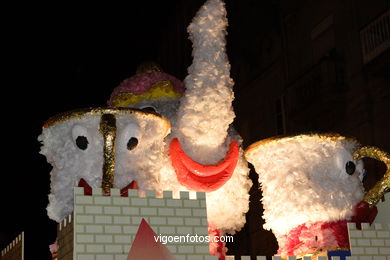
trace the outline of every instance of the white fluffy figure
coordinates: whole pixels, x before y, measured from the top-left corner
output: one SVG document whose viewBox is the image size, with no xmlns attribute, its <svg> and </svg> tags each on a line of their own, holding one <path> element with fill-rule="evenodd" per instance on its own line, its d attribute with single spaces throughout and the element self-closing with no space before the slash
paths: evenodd
<svg viewBox="0 0 390 260">
<path fill-rule="evenodd" d="M 132 107 L 144 109 L 153 109 L 169 119 L 172 127 L 171 133 L 167 138 L 167 156 L 161 159 L 161 170 L 155 174 L 159 180 L 159 185 L 154 188 L 158 190 L 172 190 L 176 195 L 180 191 L 187 190 L 191 192 L 200 191 L 206 191 L 208 220 L 211 229 L 227 232 L 233 232 L 241 229 L 245 222 L 245 214 L 249 208 L 249 196 L 248 192 L 252 184 L 248 177 L 249 169 L 240 147 L 241 139 L 231 126 L 235 116 L 232 108 L 233 94 L 233 82 L 230 76 L 230 66 L 226 53 L 225 40 L 227 21 L 224 3 L 220 0 L 208 0 L 200 9 L 188 29 L 193 45 L 193 64 L 188 68 L 189 75 L 185 78 L 185 85 L 177 79 L 160 71 L 155 65 L 149 64 L 140 69 L 135 76 L 125 80 L 114 90 L 108 103 L 112 107 Z"/>
<path fill-rule="evenodd" d="M 314 134 L 262 140 L 250 146 L 245 153 L 247 160 L 253 164 L 258 174 L 263 196 L 262 201 L 264 208 L 265 229 L 271 229 L 277 238 L 279 245 L 279 255 L 297 255 L 312 254 L 321 250 L 348 249 L 349 245 L 346 227 L 346 220 L 351 218 L 354 213 L 354 206 L 363 199 L 364 189 L 361 180 L 364 172 L 362 160 L 355 161 L 352 154 L 358 149 L 359 145 L 357 141 L 337 135 L 327 134 L 323 135 Z"/>
<path fill-rule="evenodd" d="M 51 192 L 49 196 L 48 216 L 55 221 L 59 222 L 73 211 L 73 187 L 85 181 L 88 187 L 97 188 L 102 187 L 104 175 L 102 171 L 104 164 L 109 163 L 111 159 L 115 162 L 115 172 L 107 173 L 113 175 L 114 187 L 123 188 L 137 179 L 140 189 L 144 190 L 151 189 L 156 186 L 157 181 L 154 175 L 158 166 L 157 159 L 162 157 L 164 150 L 164 138 L 169 132 L 170 128 L 169 123 L 165 118 L 152 114 L 131 109 L 118 109 L 96 108 L 94 109 L 77 110 L 58 115 L 47 121 L 38 140 L 42 142 L 41 153 L 46 156 L 47 160 L 53 167 L 51 174 Z M 104 153 L 106 145 L 110 132 L 103 132 L 105 121 L 101 119 L 108 114 L 114 118 L 113 129 L 114 145 L 108 154 L 112 157 L 106 158 Z"/>
</svg>

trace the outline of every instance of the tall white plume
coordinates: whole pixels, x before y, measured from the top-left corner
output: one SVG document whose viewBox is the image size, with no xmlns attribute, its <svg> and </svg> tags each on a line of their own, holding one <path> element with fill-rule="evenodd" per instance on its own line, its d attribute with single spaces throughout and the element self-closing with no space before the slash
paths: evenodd
<svg viewBox="0 0 390 260">
<path fill-rule="evenodd" d="M 232 107 L 232 103 L 234 96 L 232 87 L 234 82 L 230 77 L 230 67 L 225 47 L 226 43 L 225 39 L 227 23 L 226 12 L 224 4 L 221 0 L 208 0 L 200 9 L 189 26 L 188 31 L 193 44 L 193 63 L 188 69 L 189 75 L 185 78 L 186 91 L 179 108 L 178 115 L 177 129 L 179 139 L 188 155 L 202 163 L 214 163 L 219 160 L 224 156 L 226 149 L 221 149 L 226 140 L 229 125 L 232 123 L 235 116 Z M 214 156 L 209 158 L 209 154 Z"/>
</svg>

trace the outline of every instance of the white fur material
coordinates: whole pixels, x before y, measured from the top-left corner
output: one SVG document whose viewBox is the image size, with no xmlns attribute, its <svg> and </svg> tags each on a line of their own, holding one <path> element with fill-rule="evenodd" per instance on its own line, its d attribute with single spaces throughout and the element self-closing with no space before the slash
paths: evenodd
<svg viewBox="0 0 390 260">
<path fill-rule="evenodd" d="M 182 142 L 183 148 L 190 157 L 200 162 L 209 164 L 218 162 L 222 158 L 226 151 L 220 148 L 226 140 L 228 128 L 235 116 L 232 107 L 232 101 L 234 97 L 232 88 L 233 82 L 230 76 L 230 65 L 226 53 L 225 47 L 226 43 L 225 39 L 227 23 L 226 12 L 223 1 L 217 0 L 208 0 L 200 9 L 188 28 L 191 39 L 193 43 L 193 63 L 188 69 L 189 74 L 185 80 L 186 91 L 178 111 L 178 117 L 177 128 L 179 139 Z"/>
<path fill-rule="evenodd" d="M 304 223 L 311 223 L 319 221 L 332 221 L 346 219 L 353 214 L 353 207 L 362 200 L 364 192 L 363 186 L 359 177 L 363 174 L 363 162 L 355 161 L 352 156 L 358 145 L 356 141 L 320 137 L 316 135 L 304 135 L 298 138 L 288 138 L 257 145 L 246 151 L 247 160 L 253 164 L 259 176 L 259 180 L 263 194 L 264 218 L 266 222 L 263 227 L 271 230 L 278 236 L 286 234 L 292 229 Z M 356 164 L 356 172 L 352 175 L 347 175 L 346 170 L 346 164 L 349 160 Z"/>
<path fill-rule="evenodd" d="M 101 187 L 102 181 L 103 153 L 103 135 L 99 132 L 100 124 L 100 115 L 87 115 L 57 123 L 44 129 L 38 140 L 42 142 L 41 153 L 46 156 L 47 160 L 53 167 L 51 174 L 51 193 L 49 197 L 48 216 L 55 221 L 59 222 L 73 211 L 73 187 L 77 185 L 80 179 L 84 178 L 91 187 Z M 156 174 L 165 144 L 163 140 L 167 132 L 165 118 L 139 116 L 134 115 L 116 115 L 117 124 L 116 147 L 115 188 L 121 188 L 127 185 L 133 180 L 137 181 L 141 189 L 152 189 L 156 184 Z M 83 132 L 79 135 L 87 137 L 89 143 L 86 151 L 78 148 L 75 141 L 77 132 Z M 131 133 L 135 133 L 138 143 L 137 147 L 129 152 L 126 147 Z M 138 133 L 130 131 L 124 131 L 128 125 L 136 126 Z M 77 129 L 85 129 L 86 131 Z"/>
</svg>

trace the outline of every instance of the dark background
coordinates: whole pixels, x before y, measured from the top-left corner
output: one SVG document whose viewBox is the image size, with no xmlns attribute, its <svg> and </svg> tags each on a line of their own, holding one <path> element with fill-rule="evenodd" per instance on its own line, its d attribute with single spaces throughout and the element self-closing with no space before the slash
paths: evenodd
<svg viewBox="0 0 390 260">
<path fill-rule="evenodd" d="M 50 259 L 48 246 L 56 238 L 56 224 L 47 218 L 46 211 L 50 167 L 39 153 L 38 137 L 42 125 L 50 116 L 72 109 L 93 106 L 104 106 L 112 90 L 124 79 L 133 75 L 137 65 L 146 60 L 156 60 L 166 72 L 183 80 L 191 60 L 191 43 L 187 38 L 186 28 L 204 0 L 173 0 L 169 1 L 131 1 L 129 6 L 116 6 L 96 5 L 86 6 L 63 4 L 35 6 L 22 5 L 4 8 L 3 36 L 2 117 L 2 165 L 0 197 L 1 201 L 0 248 L 5 248 L 21 231 L 25 232 L 26 259 Z M 302 0 L 246 0 L 240 1 L 226 0 L 229 21 L 227 45 L 236 98 L 234 104 L 237 117 L 234 124 L 244 139 L 245 147 L 255 141 L 271 136 L 311 131 L 336 132 L 357 137 L 364 145 L 377 145 L 390 152 L 389 130 L 390 126 L 390 64 L 389 1 L 333 0 L 306 1 Z M 260 192 L 256 183 L 251 191 L 251 202 L 246 225 L 235 237 L 236 245 L 228 245 L 230 254 L 245 255 L 273 255 L 277 250 L 272 233 L 262 230 Z M 365 185 L 368 189 L 384 172 L 383 165 L 367 161 L 370 177 Z M 256 182 L 257 175 L 251 171 L 251 178 Z"/>
</svg>

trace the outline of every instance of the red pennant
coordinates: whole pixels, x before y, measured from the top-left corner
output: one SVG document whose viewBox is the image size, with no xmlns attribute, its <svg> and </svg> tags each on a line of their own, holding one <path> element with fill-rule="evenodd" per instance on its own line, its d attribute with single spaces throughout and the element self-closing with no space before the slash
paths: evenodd
<svg viewBox="0 0 390 260">
<path fill-rule="evenodd" d="M 131 189 L 138 189 L 138 186 L 136 181 L 133 181 L 125 187 L 120 190 L 120 193 L 122 197 L 128 197 L 128 190 Z"/>
<path fill-rule="evenodd" d="M 92 195 L 92 189 L 90 185 L 82 178 L 81 178 L 79 182 L 78 187 L 83 187 L 84 189 L 84 195 Z"/>
<path fill-rule="evenodd" d="M 170 260 L 175 260 L 174 256 L 170 252 L 159 240 L 158 242 L 158 237 L 156 234 L 145 220 L 143 218 L 140 224 L 136 235 L 127 258 L 127 260 L 142 260 L 147 259 Z"/>
</svg>

